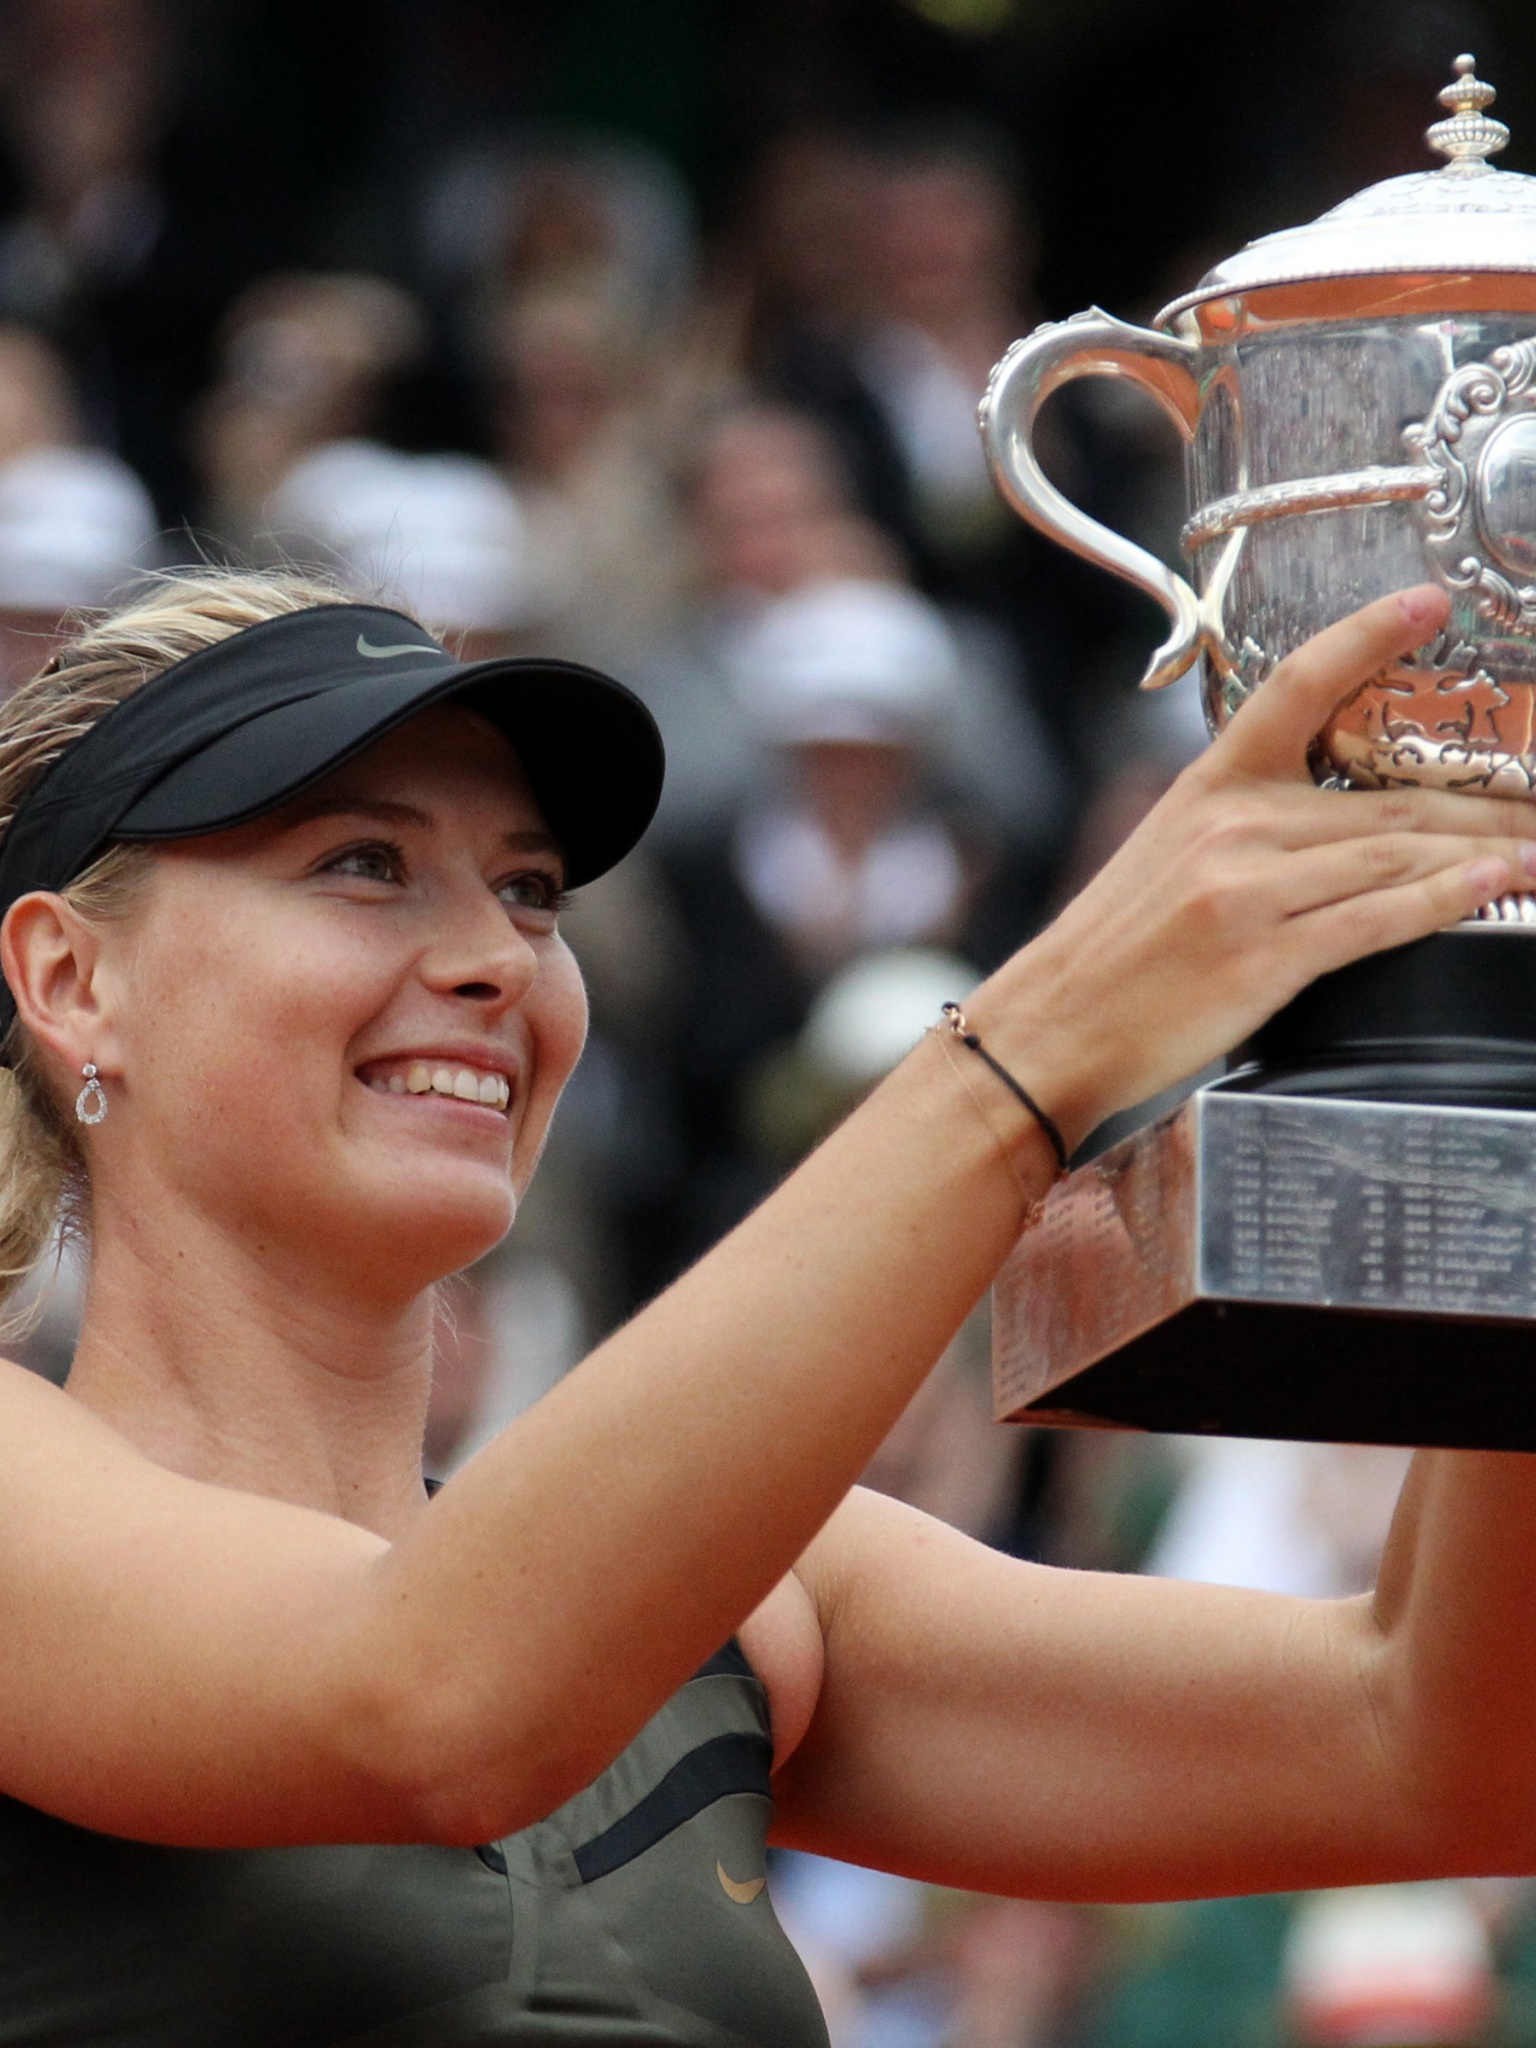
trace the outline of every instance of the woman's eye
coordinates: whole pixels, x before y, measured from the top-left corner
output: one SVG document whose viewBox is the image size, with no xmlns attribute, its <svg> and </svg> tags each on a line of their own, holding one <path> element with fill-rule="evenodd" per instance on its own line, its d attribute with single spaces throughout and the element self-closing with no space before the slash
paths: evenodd
<svg viewBox="0 0 1536 2048">
<path fill-rule="evenodd" d="M 510 876 L 497 885 L 497 894 L 509 910 L 532 910 L 554 913 L 560 908 L 561 892 L 557 878 L 548 872 L 536 870 Z"/>
<path fill-rule="evenodd" d="M 326 871 L 368 881 L 395 882 L 401 879 L 403 864 L 398 849 L 383 844 L 369 844 L 346 849 L 326 863 Z"/>
</svg>

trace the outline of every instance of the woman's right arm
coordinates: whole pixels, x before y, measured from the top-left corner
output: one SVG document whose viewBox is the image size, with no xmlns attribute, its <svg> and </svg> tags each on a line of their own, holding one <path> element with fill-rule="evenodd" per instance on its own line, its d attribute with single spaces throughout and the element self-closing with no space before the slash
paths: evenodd
<svg viewBox="0 0 1536 2048">
<path fill-rule="evenodd" d="M 1000 1264 L 1053 1167 L 1044 1137 L 979 1061 L 931 1036 L 750 1219 L 463 1470 L 393 1546 L 327 1516 L 180 1477 L 153 1464 L 55 1390 L 15 1370 L 0 1376 L 0 1789 L 90 1827 L 154 1840 L 207 1845 L 398 1839 L 487 1840 L 546 1813 L 599 1772 L 698 1663 L 765 1597 L 828 1517 Z M 1102 1117 L 1222 1053 L 1320 971 L 1444 925 L 1536 872 L 1532 806 L 1412 792 L 1340 796 L 1313 789 L 1304 767 L 1309 739 L 1348 690 L 1439 627 L 1444 602 L 1415 592 L 1341 621 L 1283 666 L 1075 904 L 966 1004 L 984 1040 L 1078 1140 Z"/>
</svg>

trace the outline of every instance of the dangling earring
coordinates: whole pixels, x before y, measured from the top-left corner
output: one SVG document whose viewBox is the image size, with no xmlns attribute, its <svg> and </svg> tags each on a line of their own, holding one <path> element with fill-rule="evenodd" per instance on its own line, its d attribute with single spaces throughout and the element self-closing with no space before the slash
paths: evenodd
<svg viewBox="0 0 1536 2048">
<path fill-rule="evenodd" d="M 75 1115 L 80 1122 L 90 1125 L 100 1124 L 108 1114 L 109 1102 L 98 1075 L 97 1065 L 93 1062 L 87 1062 L 82 1070 L 85 1083 L 75 1102 Z"/>
</svg>

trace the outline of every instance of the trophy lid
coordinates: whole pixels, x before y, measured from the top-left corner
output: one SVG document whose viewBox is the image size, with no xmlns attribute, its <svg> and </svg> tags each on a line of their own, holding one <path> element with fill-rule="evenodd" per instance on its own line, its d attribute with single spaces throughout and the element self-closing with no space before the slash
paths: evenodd
<svg viewBox="0 0 1536 2048">
<path fill-rule="evenodd" d="M 1310 223 L 1261 236 L 1207 273 L 1198 286 L 1163 308 L 1153 324 L 1162 328 L 1191 307 L 1273 286 L 1358 277 L 1487 273 L 1536 273 L 1536 177 L 1495 170 L 1485 159 L 1506 147 L 1510 131 L 1486 112 L 1495 97 L 1495 89 L 1475 76 L 1475 57 L 1467 53 L 1455 59 L 1455 79 L 1437 95 L 1450 114 L 1425 131 L 1429 145 L 1449 160 L 1436 170 L 1399 176 L 1365 188 Z"/>
</svg>

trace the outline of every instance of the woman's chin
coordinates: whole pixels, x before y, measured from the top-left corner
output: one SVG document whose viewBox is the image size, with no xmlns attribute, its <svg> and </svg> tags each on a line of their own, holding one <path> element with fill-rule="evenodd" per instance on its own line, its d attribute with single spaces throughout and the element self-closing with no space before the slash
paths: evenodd
<svg viewBox="0 0 1536 2048">
<path fill-rule="evenodd" d="M 386 1281 L 398 1278 L 407 1285 L 425 1285 L 475 1263 L 505 1237 L 515 1218 L 517 1199 L 504 1169 L 476 1168 L 460 1160 L 434 1168 L 428 1164 L 409 1176 L 391 1175 L 386 1183 L 368 1188 L 348 1235 L 364 1237 L 367 1246 L 354 1255 L 365 1268 L 376 1264 L 370 1253 L 377 1250 Z"/>
</svg>

